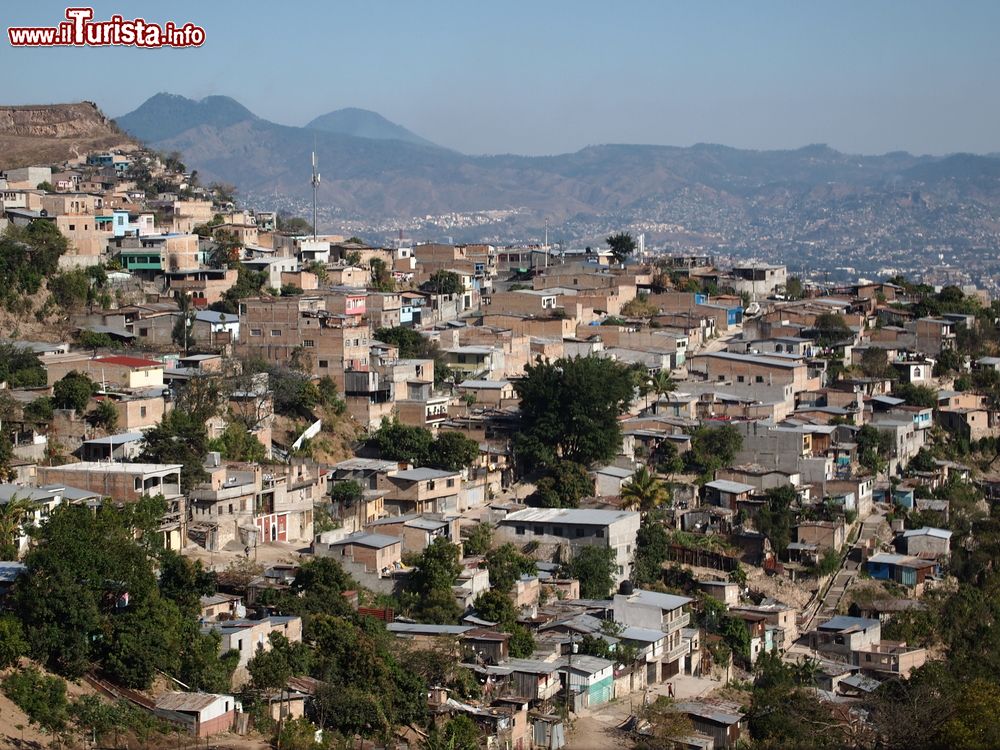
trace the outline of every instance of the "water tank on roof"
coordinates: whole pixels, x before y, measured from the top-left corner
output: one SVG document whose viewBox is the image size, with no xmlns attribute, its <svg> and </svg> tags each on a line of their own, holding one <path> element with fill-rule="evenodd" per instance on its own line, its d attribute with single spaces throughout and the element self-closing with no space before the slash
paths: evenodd
<svg viewBox="0 0 1000 750">
<path fill-rule="evenodd" d="M 634 591 L 634 587 L 633 583 L 629 580 L 625 580 L 620 583 L 619 589 L 619 593 L 627 596 L 632 594 Z"/>
</svg>

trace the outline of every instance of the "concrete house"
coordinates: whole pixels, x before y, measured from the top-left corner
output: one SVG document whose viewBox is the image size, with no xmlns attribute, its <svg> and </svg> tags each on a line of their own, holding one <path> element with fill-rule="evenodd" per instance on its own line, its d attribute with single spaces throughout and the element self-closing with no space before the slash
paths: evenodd
<svg viewBox="0 0 1000 750">
<path fill-rule="evenodd" d="M 613 600 L 614 621 L 621 625 L 662 631 L 668 635 L 661 661 L 661 680 L 684 671 L 684 663 L 689 651 L 689 643 L 684 640 L 682 630 L 690 621 L 690 614 L 685 608 L 694 600 L 685 597 L 642 590 L 636 590 L 629 594 L 616 594 Z"/>
<path fill-rule="evenodd" d="M 220 655 L 232 650 L 238 651 L 239 661 L 233 676 L 233 686 L 240 686 L 250 678 L 245 667 L 257 652 L 258 648 L 268 652 L 271 648 L 269 637 L 272 632 L 281 634 L 294 644 L 302 641 L 302 619 L 296 616 L 272 616 L 259 620 L 232 620 L 202 624 L 203 633 L 214 630 L 221 634 Z"/>
<path fill-rule="evenodd" d="M 697 732 L 707 735 L 713 739 L 714 743 L 712 747 L 718 750 L 736 747 L 746 727 L 745 716 L 734 707 L 701 701 L 676 703 L 675 709 L 686 714 Z"/>
<path fill-rule="evenodd" d="M 341 540 L 329 544 L 326 551 L 329 556 L 347 559 L 364 567 L 366 572 L 387 575 L 401 566 L 402 552 L 402 543 L 398 537 L 381 534 L 366 533 L 362 532 L 349 535 Z M 317 554 L 319 554 L 321 545 L 317 544 Z"/>
<path fill-rule="evenodd" d="M 704 499 L 706 504 L 729 509 L 736 511 L 739 503 L 749 500 L 751 495 L 756 489 L 754 485 L 722 479 L 704 484 Z"/>
<path fill-rule="evenodd" d="M 236 714 L 236 699 L 231 695 L 172 691 L 160 695 L 156 700 L 154 714 L 166 720 L 187 725 L 191 734 L 198 738 L 205 738 L 232 730 Z"/>
<path fill-rule="evenodd" d="M 923 527 L 919 529 L 911 529 L 903 532 L 901 540 L 902 551 L 906 554 L 920 557 L 947 558 L 950 554 L 950 546 L 952 535 L 951 531 L 944 529 L 928 527 Z"/>
<path fill-rule="evenodd" d="M 614 550 L 616 563 L 616 584 L 630 577 L 632 561 L 640 519 L 640 513 L 629 511 L 599 510 L 587 509 L 530 508 L 510 513 L 498 524 L 497 535 L 500 541 L 522 546 L 530 542 L 536 542 L 542 549 L 546 545 L 567 545 L 572 549 L 587 545 L 597 545 L 609 547 Z"/>
<path fill-rule="evenodd" d="M 796 533 L 797 541 L 801 543 L 814 544 L 822 551 L 827 549 L 840 550 L 845 541 L 846 535 L 844 524 L 838 522 L 820 521 L 803 521 L 796 526 Z"/>
<path fill-rule="evenodd" d="M 377 475 L 377 484 L 376 489 L 385 491 L 384 503 L 387 508 L 393 508 L 398 513 L 456 513 L 460 511 L 459 498 L 462 488 L 462 477 L 460 473 L 420 467 Z"/>
<path fill-rule="evenodd" d="M 881 638 L 880 620 L 860 618 L 838 615 L 820 625 L 808 634 L 810 647 L 815 650 L 832 655 L 850 659 L 852 651 L 858 651 L 879 643 Z"/>
<path fill-rule="evenodd" d="M 609 702 L 614 696 L 614 662 L 600 657 L 576 654 L 571 657 L 562 657 L 555 662 L 569 679 L 570 692 L 582 694 L 586 707 L 593 708 Z"/>
</svg>

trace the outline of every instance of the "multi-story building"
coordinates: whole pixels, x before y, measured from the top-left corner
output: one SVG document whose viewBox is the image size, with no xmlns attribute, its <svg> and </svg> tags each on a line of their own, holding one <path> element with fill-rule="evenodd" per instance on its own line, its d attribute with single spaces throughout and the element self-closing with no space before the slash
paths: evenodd
<svg viewBox="0 0 1000 750">
<path fill-rule="evenodd" d="M 684 671 L 684 661 L 689 651 L 689 644 L 685 641 L 682 631 L 690 621 L 690 614 L 686 608 L 694 601 L 687 597 L 642 590 L 635 590 L 629 593 L 615 594 L 613 601 L 614 621 L 620 625 L 661 631 L 667 635 L 660 660 L 661 667 L 660 678 L 664 679 Z"/>
<path fill-rule="evenodd" d="M 540 546 L 549 545 L 568 545 L 571 550 L 582 546 L 595 545 L 611 548 L 615 554 L 615 583 L 625 580 L 630 576 L 637 535 L 640 523 L 640 514 L 633 511 L 600 510 L 586 509 L 530 508 L 508 514 L 499 524 L 497 534 L 501 540 L 522 546 L 532 541 Z"/>
<path fill-rule="evenodd" d="M 262 542 L 305 542 L 312 539 L 314 502 L 321 500 L 325 493 L 325 485 L 318 474 L 299 464 L 289 467 L 292 473 L 286 474 L 253 464 L 235 464 L 223 465 L 216 454 L 210 456 L 209 479 L 193 488 L 189 494 L 190 516 L 189 535 L 208 550 L 218 550 L 233 541 L 252 547 Z"/>
<path fill-rule="evenodd" d="M 242 301 L 240 307 L 240 351 L 257 356 L 276 364 L 294 362 L 317 377 L 330 376 L 342 393 L 346 390 L 346 372 L 369 370 L 370 326 L 359 321 L 363 310 L 357 315 L 336 314 L 327 309 L 327 299 L 316 296 L 297 296 L 285 298 L 251 298 Z"/>
</svg>

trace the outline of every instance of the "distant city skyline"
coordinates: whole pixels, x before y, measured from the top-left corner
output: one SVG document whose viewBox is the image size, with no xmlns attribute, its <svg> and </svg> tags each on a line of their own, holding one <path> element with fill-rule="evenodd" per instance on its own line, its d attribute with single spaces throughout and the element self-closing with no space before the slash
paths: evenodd
<svg viewBox="0 0 1000 750">
<path fill-rule="evenodd" d="M 214 94 L 232 96 L 262 118 L 299 126 L 321 114 L 348 106 L 372 110 L 438 144 L 467 153 L 555 154 L 599 143 L 640 143 L 685 146 L 704 141 L 742 148 L 791 149 L 818 142 L 851 154 L 903 150 L 915 153 L 1000 152 L 1000 48 L 992 39 L 1000 23 L 1000 3 L 860 2 L 813 4 L 779 1 L 744 3 L 675 3 L 638 0 L 615 5 L 587 0 L 495 3 L 425 2 L 332 3 L 93 2 L 98 21 L 117 14 L 157 21 L 193 22 L 205 28 L 207 42 L 199 49 L 12 48 L 4 38 L 0 60 L 9 74 L 1 97 L 5 105 L 95 100 L 110 117 L 124 115 L 161 90 L 197 99 Z M 63 19 L 66 4 L 44 1 L 5 7 L 4 26 L 53 25 Z"/>
</svg>

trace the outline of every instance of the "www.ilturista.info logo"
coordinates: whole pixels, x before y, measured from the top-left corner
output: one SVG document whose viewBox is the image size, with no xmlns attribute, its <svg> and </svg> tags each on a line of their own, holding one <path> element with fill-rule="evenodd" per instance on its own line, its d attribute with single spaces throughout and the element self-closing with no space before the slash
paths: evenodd
<svg viewBox="0 0 1000 750">
<path fill-rule="evenodd" d="M 127 20 L 119 15 L 112 15 L 108 21 L 95 22 L 93 9 L 88 7 L 72 7 L 65 10 L 66 21 L 57 26 L 43 27 L 8 27 L 10 45 L 25 47 L 54 46 L 127 46 L 153 48 L 166 47 L 197 47 L 204 43 L 206 34 L 202 27 L 189 23 L 178 25 L 172 22 L 161 24 L 148 22 L 141 18 Z"/>
</svg>

